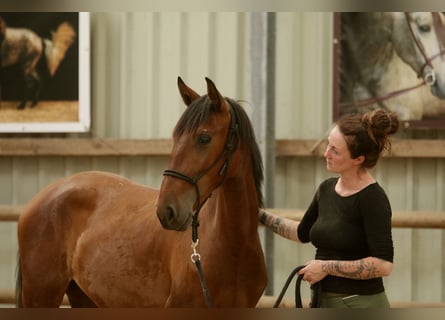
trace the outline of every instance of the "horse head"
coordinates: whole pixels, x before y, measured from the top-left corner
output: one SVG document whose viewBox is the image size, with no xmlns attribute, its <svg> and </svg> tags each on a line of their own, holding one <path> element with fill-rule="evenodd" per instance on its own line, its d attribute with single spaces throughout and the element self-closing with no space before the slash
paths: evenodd
<svg viewBox="0 0 445 320">
<path fill-rule="evenodd" d="M 397 12 L 387 13 L 393 16 L 392 40 L 395 50 L 402 60 L 411 66 L 417 74 L 419 78 L 423 78 L 426 83 L 431 87 L 432 94 L 440 98 L 445 98 L 445 37 L 444 14 L 436 12 L 415 12 L 407 13 Z"/>
<path fill-rule="evenodd" d="M 191 224 L 193 214 L 197 215 L 202 206 L 211 195 L 213 191 L 221 185 L 227 177 L 232 157 L 238 146 L 237 135 L 238 126 L 235 115 L 230 104 L 219 92 L 215 85 L 210 79 L 206 78 L 208 94 L 201 96 L 185 84 L 182 79 L 178 77 L 178 89 L 187 108 L 176 125 L 173 135 L 173 146 L 169 162 L 169 169 L 164 171 L 164 176 L 160 189 L 158 200 L 157 216 L 164 228 L 183 231 Z"/>
</svg>

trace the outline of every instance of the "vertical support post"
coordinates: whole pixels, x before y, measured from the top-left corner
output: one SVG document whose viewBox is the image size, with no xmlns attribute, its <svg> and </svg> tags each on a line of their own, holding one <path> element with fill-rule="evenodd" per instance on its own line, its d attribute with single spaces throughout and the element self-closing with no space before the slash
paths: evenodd
<svg viewBox="0 0 445 320">
<path fill-rule="evenodd" d="M 275 13 L 254 12 L 251 17 L 250 51 L 251 63 L 251 94 L 253 106 L 252 121 L 255 131 L 257 140 L 262 154 L 265 173 L 264 189 L 265 201 L 265 207 L 274 207 L 274 187 L 275 165 L 275 49 L 276 17 Z M 269 230 L 264 228 L 264 235 L 263 242 L 266 258 L 266 264 L 268 272 L 268 285 L 265 293 L 268 295 L 273 295 L 274 279 L 274 234 Z"/>
</svg>

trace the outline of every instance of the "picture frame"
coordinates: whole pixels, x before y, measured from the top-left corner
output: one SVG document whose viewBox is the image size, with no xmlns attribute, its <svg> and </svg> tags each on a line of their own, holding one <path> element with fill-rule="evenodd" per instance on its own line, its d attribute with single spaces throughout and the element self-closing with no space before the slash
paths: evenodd
<svg viewBox="0 0 445 320">
<path fill-rule="evenodd" d="M 386 72 L 378 76 L 374 75 L 373 82 L 368 81 L 375 86 L 369 90 L 364 84 L 357 85 L 358 77 L 364 78 L 363 73 L 370 72 L 371 66 L 376 65 L 381 61 L 376 61 L 361 64 L 368 67 L 362 71 L 364 67 L 359 66 L 358 61 L 364 62 L 363 54 L 358 58 L 354 55 L 361 48 L 366 46 L 366 42 L 373 38 L 371 31 L 364 26 L 368 15 L 388 14 L 397 16 L 398 20 L 409 19 L 413 28 L 428 28 L 419 21 L 433 21 L 427 16 L 421 18 L 419 14 L 430 15 L 434 12 L 411 13 L 375 12 L 335 12 L 334 18 L 333 61 L 334 68 L 333 73 L 333 118 L 334 122 L 347 113 L 362 113 L 377 108 L 382 108 L 398 114 L 400 122 L 404 128 L 421 129 L 436 129 L 445 128 L 445 96 L 438 98 L 432 94 L 428 85 L 422 84 L 422 79 L 417 77 L 416 73 L 394 52 Z M 439 52 L 425 58 L 425 60 L 433 59 L 435 63 L 440 63 L 436 60 L 443 60 L 445 65 L 445 52 Z M 408 25 L 407 21 L 399 21 L 398 28 L 404 28 Z M 442 17 L 441 27 L 445 31 L 443 13 L 436 13 Z M 359 32 L 363 32 L 363 38 L 357 39 Z M 429 28 L 433 31 L 435 27 L 430 23 Z M 405 35 L 405 39 L 409 39 L 410 35 Z M 363 25 L 357 25 L 361 20 Z M 375 91 L 379 94 L 370 94 Z M 362 95 L 361 99 L 356 97 Z M 384 25 L 382 23 L 374 25 Z M 374 41 L 372 45 L 377 45 Z"/>
<path fill-rule="evenodd" d="M 44 133 L 57 132 L 61 133 L 78 132 L 86 132 L 90 130 L 91 122 L 90 97 L 90 17 L 88 12 L 5 12 L 0 14 L 0 31 L 3 22 L 3 36 L 0 32 L 0 91 L 0 133 Z M 18 62 L 14 57 L 17 51 L 27 58 Z M 16 39 L 21 37 L 21 42 Z"/>
</svg>

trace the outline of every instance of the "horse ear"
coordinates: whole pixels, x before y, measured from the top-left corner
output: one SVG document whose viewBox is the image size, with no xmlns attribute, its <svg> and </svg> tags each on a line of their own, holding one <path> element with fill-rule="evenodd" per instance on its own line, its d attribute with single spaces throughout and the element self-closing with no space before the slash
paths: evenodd
<svg viewBox="0 0 445 320">
<path fill-rule="evenodd" d="M 186 106 L 188 106 L 195 100 L 200 97 L 200 95 L 186 85 L 180 77 L 178 77 L 178 85 L 179 91 L 184 102 Z"/>
<path fill-rule="evenodd" d="M 223 103 L 224 99 L 217 89 L 213 81 L 206 77 L 205 79 L 207 83 L 207 86 L 208 96 L 210 100 L 212 105 L 215 109 L 216 111 L 220 111 Z"/>
</svg>

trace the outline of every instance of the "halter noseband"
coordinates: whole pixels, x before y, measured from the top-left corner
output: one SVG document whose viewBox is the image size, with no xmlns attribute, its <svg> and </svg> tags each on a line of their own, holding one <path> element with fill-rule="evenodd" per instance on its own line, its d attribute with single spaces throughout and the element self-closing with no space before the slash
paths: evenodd
<svg viewBox="0 0 445 320">
<path fill-rule="evenodd" d="M 193 242 L 196 242 L 198 238 L 197 234 L 198 220 L 198 216 L 201 209 L 207 199 L 205 199 L 201 204 L 200 199 L 200 190 L 198 185 L 198 181 L 214 168 L 220 160 L 226 157 L 226 159 L 219 171 L 219 175 L 224 176 L 220 184 L 221 185 L 225 178 L 232 156 L 238 145 L 237 144 L 235 149 L 233 141 L 236 133 L 238 136 L 238 124 L 236 119 L 236 115 L 230 102 L 228 102 L 230 109 L 231 121 L 228 133 L 226 144 L 222 152 L 212 163 L 212 164 L 196 176 L 192 177 L 173 169 L 168 169 L 164 171 L 163 176 L 170 176 L 187 182 L 195 187 L 197 202 L 197 207 L 193 215 L 192 226 L 192 238 Z"/>
</svg>

